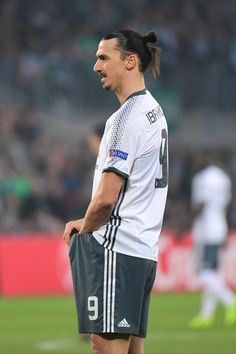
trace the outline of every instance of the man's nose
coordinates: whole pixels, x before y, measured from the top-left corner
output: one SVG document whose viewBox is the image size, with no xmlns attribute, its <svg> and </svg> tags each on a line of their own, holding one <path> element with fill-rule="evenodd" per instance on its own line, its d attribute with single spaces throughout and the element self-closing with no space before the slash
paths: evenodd
<svg viewBox="0 0 236 354">
<path fill-rule="evenodd" d="M 93 68 L 93 71 L 99 73 L 101 70 L 99 67 L 98 61 L 97 60 Z"/>
</svg>

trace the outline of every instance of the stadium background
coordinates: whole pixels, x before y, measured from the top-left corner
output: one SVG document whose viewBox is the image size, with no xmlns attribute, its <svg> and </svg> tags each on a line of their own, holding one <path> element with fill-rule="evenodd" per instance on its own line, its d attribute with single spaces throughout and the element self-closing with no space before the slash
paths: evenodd
<svg viewBox="0 0 236 354">
<path fill-rule="evenodd" d="M 231 176 L 233 184 L 232 199 L 228 217 L 233 241 L 235 240 L 236 218 L 236 137 L 236 0 L 132 0 L 128 1 L 120 0 L 0 0 L 0 181 L 0 292 L 3 292 L 3 267 L 7 268 L 24 290 L 24 278 L 29 277 L 29 272 L 17 273 L 17 267 L 28 257 L 19 251 L 19 241 L 28 243 L 25 234 L 29 235 L 37 245 L 60 238 L 66 220 L 82 216 L 89 201 L 95 159 L 89 143 L 94 127 L 105 120 L 118 106 L 116 98 L 101 89 L 99 80 L 93 72 L 94 56 L 99 39 L 106 33 L 119 28 L 130 27 L 144 33 L 152 29 L 158 33 L 162 54 L 161 77 L 155 82 L 147 74 L 147 85 L 164 109 L 169 123 L 170 133 L 170 185 L 164 225 L 163 241 L 166 233 L 172 242 L 185 243 L 191 223 L 189 208 L 191 179 L 194 171 L 195 162 L 202 153 L 213 150 L 220 157 Z M 226 272 L 234 285 L 236 271 L 234 247 L 230 254 L 232 261 Z M 217 347 L 213 354 L 231 354 L 234 350 Z M 21 317 L 12 318 L 6 333 L 11 332 L 15 323 L 22 321 Z M 2 309 L 13 305 L 3 298 L 1 302 Z M 15 253 L 11 254 L 12 247 L 11 242 L 17 239 Z M 35 264 L 33 259 L 28 260 L 27 266 L 32 265 L 34 276 Z M 189 303 L 197 305 L 195 298 L 189 297 Z M 225 332 L 228 342 L 233 340 L 229 332 Z M 34 305 L 44 307 L 40 298 Z M 181 309 L 185 311 L 186 300 L 182 300 Z M 12 353 L 22 352 L 18 348 L 8 351 Z M 159 324 L 164 321 L 160 310 Z M 173 353 L 169 347 L 164 353 Z M 18 310 L 25 307 L 19 302 Z M 7 253 L 7 263 L 2 263 Z M 190 344 L 186 353 L 191 354 Z M 188 321 L 188 314 L 182 316 Z"/>
</svg>

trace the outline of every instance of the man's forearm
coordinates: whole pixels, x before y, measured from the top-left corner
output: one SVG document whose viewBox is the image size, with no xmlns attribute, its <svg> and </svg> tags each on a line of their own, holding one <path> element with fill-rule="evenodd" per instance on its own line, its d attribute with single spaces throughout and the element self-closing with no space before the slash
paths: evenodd
<svg viewBox="0 0 236 354">
<path fill-rule="evenodd" d="M 90 205 L 88 207 L 84 220 L 83 224 L 80 230 L 81 233 L 87 233 L 92 232 L 96 230 L 100 227 L 105 224 L 111 215 L 114 205 L 108 204 L 107 205 L 100 203 L 95 197 L 95 199 L 91 201 Z"/>
</svg>

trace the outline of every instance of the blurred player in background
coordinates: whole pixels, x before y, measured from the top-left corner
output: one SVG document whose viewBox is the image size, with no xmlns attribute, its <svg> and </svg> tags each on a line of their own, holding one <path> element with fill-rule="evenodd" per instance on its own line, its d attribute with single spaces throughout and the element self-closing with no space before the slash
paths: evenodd
<svg viewBox="0 0 236 354">
<path fill-rule="evenodd" d="M 96 157 L 98 156 L 99 149 L 102 137 L 104 132 L 104 128 L 105 128 L 103 123 L 97 123 L 93 128 L 91 133 L 88 138 L 88 142 L 91 153 Z"/>
<path fill-rule="evenodd" d="M 206 153 L 205 156 L 201 156 L 198 162 L 199 170 L 194 176 L 192 182 L 192 204 L 194 216 L 193 229 L 193 236 L 195 247 L 198 272 L 201 285 L 203 290 L 201 306 L 199 315 L 193 318 L 190 323 L 190 328 L 205 328 L 209 327 L 213 324 L 216 307 L 218 300 L 222 302 L 226 309 L 225 318 L 225 324 L 230 325 L 236 322 L 236 304 L 234 295 L 231 290 L 227 287 L 219 272 L 220 252 L 226 242 L 228 230 L 227 223 L 227 208 L 231 198 L 231 182 L 229 177 L 223 169 L 216 163 L 216 158 Z"/>
<path fill-rule="evenodd" d="M 161 107 L 145 87 L 144 72 L 149 68 L 154 76 L 159 75 L 160 49 L 152 45 L 157 39 L 154 32 L 150 32 L 144 36 L 132 30 L 122 30 L 105 36 L 99 43 L 94 71 L 100 76 L 102 85 L 105 90 L 114 91 L 122 106 L 108 119 L 100 146 L 94 176 L 92 199 L 83 219 L 72 221 L 66 224 L 64 238 L 70 245 L 70 256 L 80 333 L 91 333 L 91 345 L 93 354 L 144 354 L 144 339 L 146 335 L 150 295 L 155 277 L 158 251 L 158 240 L 161 229 L 167 194 L 168 178 L 168 137 L 166 121 Z"/>
</svg>

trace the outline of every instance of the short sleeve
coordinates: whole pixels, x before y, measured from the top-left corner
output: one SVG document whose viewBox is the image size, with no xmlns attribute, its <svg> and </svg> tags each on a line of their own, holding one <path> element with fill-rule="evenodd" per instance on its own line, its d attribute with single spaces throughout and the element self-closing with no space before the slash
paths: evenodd
<svg viewBox="0 0 236 354">
<path fill-rule="evenodd" d="M 103 172 L 110 171 L 115 173 L 121 176 L 126 179 L 129 177 L 135 159 L 136 159 L 138 151 L 138 133 L 137 122 L 134 115 L 129 113 L 128 108 L 121 110 L 118 115 L 114 117 L 113 121 L 111 122 L 107 132 L 105 154 L 106 154 L 103 168 Z"/>
</svg>

